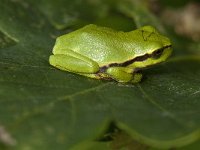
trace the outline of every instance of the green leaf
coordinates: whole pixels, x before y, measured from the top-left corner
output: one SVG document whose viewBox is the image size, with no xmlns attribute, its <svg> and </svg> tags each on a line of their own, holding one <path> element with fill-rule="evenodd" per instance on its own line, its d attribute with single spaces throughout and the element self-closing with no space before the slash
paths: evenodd
<svg viewBox="0 0 200 150">
<path fill-rule="evenodd" d="M 77 0 L 73 1 L 69 0 L 31 0 L 31 4 L 37 7 L 41 12 L 43 14 L 46 16 L 50 23 L 58 29 L 63 29 L 68 27 L 72 25 L 83 23 L 83 24 L 92 21 L 96 20 L 96 18 L 102 17 L 106 15 L 106 14 L 109 9 L 109 5 L 105 4 L 105 0 L 98 0 L 94 1 L 84 0 Z"/>
<path fill-rule="evenodd" d="M 13 150 L 32 149 L 64 150 L 77 149 L 85 150 L 101 148 L 102 149 L 111 149 L 106 142 L 95 142 L 105 134 L 112 123 L 138 141 L 149 146 L 160 148 L 169 148 L 183 146 L 198 140 L 200 136 L 199 128 L 200 124 L 200 117 L 199 113 L 200 103 L 200 56 L 195 57 L 187 55 L 183 57 L 174 56 L 170 61 L 143 71 L 144 77 L 142 82 L 134 85 L 130 84 L 125 85 L 114 82 L 103 81 L 86 78 L 78 75 L 58 70 L 49 65 L 48 58 L 51 54 L 56 37 L 86 23 L 96 22 L 104 18 L 111 18 L 113 9 L 121 15 L 126 14 L 116 3 L 112 9 L 113 1 L 91 1 L 87 0 L 65 1 L 61 0 L 57 1 L 49 0 L 35 1 L 15 0 L 0 0 L 0 92 L 0 128 L 3 129 L 0 133 L 0 149 L 9 149 Z M 123 10 L 125 10 L 127 5 L 125 3 Z M 142 8 L 137 14 L 144 10 Z M 10 137 L 5 140 L 5 136 Z M 139 22 L 143 25 L 142 21 Z"/>
</svg>

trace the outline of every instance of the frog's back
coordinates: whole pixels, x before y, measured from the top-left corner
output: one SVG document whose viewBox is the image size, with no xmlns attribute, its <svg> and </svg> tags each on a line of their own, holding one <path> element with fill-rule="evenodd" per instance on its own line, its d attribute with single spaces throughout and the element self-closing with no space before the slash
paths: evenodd
<svg viewBox="0 0 200 150">
<path fill-rule="evenodd" d="M 59 36 L 59 41 L 63 43 L 65 43 L 66 48 L 70 49 L 83 55 L 90 58 L 95 61 L 101 66 L 103 66 L 112 63 L 122 63 L 133 58 L 135 55 L 136 50 L 133 49 L 135 41 L 134 43 L 127 34 L 121 31 L 115 31 L 109 28 L 103 27 L 98 27 L 95 25 L 89 25 L 80 29 L 60 37 Z"/>
</svg>

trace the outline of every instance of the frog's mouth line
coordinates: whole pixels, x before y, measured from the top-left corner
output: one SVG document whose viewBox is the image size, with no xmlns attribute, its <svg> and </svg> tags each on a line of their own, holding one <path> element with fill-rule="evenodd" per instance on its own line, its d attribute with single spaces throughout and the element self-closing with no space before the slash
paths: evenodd
<svg viewBox="0 0 200 150">
<path fill-rule="evenodd" d="M 162 48 L 157 50 L 150 54 L 146 54 L 141 56 L 139 56 L 135 58 L 122 63 L 113 63 L 109 65 L 105 66 L 103 66 L 101 67 L 99 72 L 103 73 L 103 71 L 104 73 L 106 69 L 112 67 L 124 67 L 134 63 L 135 62 L 139 61 L 137 62 L 143 61 L 149 58 L 153 58 L 156 59 L 162 56 L 164 50 L 168 48 L 171 48 L 171 45 L 167 45 L 169 46 L 166 46 Z M 138 70 L 140 69 L 135 69 Z"/>
</svg>

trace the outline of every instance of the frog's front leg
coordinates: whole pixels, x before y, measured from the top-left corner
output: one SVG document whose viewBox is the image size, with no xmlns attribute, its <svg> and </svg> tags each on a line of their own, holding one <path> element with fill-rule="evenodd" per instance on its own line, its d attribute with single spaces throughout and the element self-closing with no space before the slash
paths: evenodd
<svg viewBox="0 0 200 150">
<path fill-rule="evenodd" d="M 51 65 L 56 67 L 62 70 L 76 73 L 83 74 L 81 75 L 88 74 L 93 74 L 99 71 L 99 65 L 94 61 L 89 58 L 75 52 L 70 50 L 69 50 L 62 54 L 57 53 L 55 54 L 50 56 L 49 61 Z"/>
<path fill-rule="evenodd" d="M 107 69 L 106 72 L 108 74 L 113 78 L 119 82 L 130 82 L 135 83 L 140 82 L 142 78 L 142 74 L 138 73 L 133 73 L 133 69 L 132 68 L 120 67 L 111 67 Z"/>
</svg>

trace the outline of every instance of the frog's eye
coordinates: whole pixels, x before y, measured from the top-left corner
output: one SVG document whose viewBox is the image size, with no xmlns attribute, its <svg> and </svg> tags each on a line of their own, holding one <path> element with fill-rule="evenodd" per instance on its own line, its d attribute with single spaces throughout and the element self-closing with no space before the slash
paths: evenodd
<svg viewBox="0 0 200 150">
<path fill-rule="evenodd" d="M 152 54 L 152 56 L 155 60 L 156 59 L 160 58 L 163 52 L 163 49 L 160 49 L 156 51 Z"/>
</svg>

